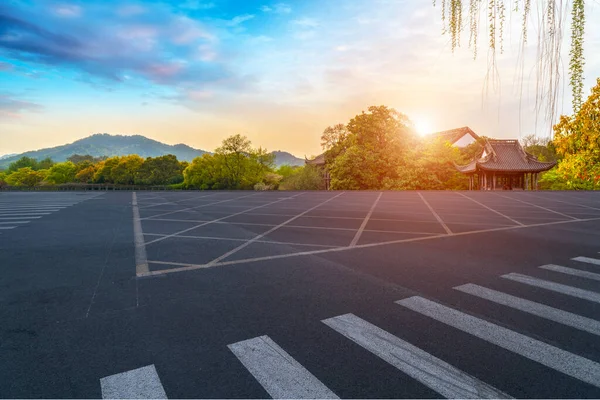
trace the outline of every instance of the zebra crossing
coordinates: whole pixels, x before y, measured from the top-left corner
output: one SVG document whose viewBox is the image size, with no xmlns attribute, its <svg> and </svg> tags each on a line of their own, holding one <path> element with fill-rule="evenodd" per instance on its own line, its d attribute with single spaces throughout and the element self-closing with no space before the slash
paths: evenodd
<svg viewBox="0 0 600 400">
<path fill-rule="evenodd" d="M 16 228 L 20 227 L 47 216 L 84 201 L 103 195 L 105 193 L 89 193 L 73 192 L 65 193 L 59 192 L 43 193 L 35 193 L 8 192 L 0 194 L 0 235 Z"/>
<path fill-rule="evenodd" d="M 511 398 L 516 389 L 509 387 L 494 387 L 469 373 L 352 313 L 322 319 L 324 329 L 331 329 L 339 334 L 340 340 L 349 340 L 364 350 L 380 358 L 399 371 L 446 398 Z M 475 316 L 456 307 L 419 296 L 413 296 L 394 302 L 401 308 L 438 322 L 449 329 L 455 329 L 550 369 L 600 389 L 600 363 L 560 347 L 566 343 L 557 343 L 518 332 L 519 326 L 502 326 L 479 315 Z M 227 345 L 231 352 L 272 398 L 339 398 L 337 394 L 268 336 L 264 335 Z M 472 283 L 466 283 L 452 289 L 476 302 L 481 301 L 534 316 L 600 337 L 600 320 L 591 318 L 535 301 Z M 167 398 L 168 390 L 164 389 L 155 365 L 150 365 L 100 379 L 103 398 Z M 540 289 L 548 296 L 566 296 L 588 303 L 600 303 L 600 293 L 519 273 L 510 273 L 498 277 L 499 281 L 512 286 L 517 290 Z M 600 258 L 584 257 L 571 258 L 571 267 L 549 264 L 538 266 L 541 271 L 551 271 L 561 277 L 582 279 L 586 283 L 599 281 L 600 274 L 579 268 L 600 268 Z M 482 353 L 482 365 L 486 355 Z"/>
</svg>

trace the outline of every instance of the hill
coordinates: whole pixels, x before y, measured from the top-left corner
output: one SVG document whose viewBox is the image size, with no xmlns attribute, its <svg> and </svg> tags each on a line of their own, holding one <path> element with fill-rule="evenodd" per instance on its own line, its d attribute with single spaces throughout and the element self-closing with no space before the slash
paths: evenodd
<svg viewBox="0 0 600 400">
<path fill-rule="evenodd" d="M 305 160 L 297 157 L 288 152 L 279 150 L 271 152 L 275 155 L 275 162 L 276 166 L 286 165 L 297 166 L 302 166 L 305 164 Z"/>
<path fill-rule="evenodd" d="M 8 167 L 9 164 L 24 156 L 34 158 L 39 160 L 49 157 L 56 162 L 62 162 L 74 154 L 89 155 L 96 157 L 109 156 L 107 157 L 133 154 L 137 154 L 142 157 L 155 157 L 173 153 L 181 161 L 185 160 L 189 161 L 208 152 L 203 150 L 195 149 L 184 144 L 169 145 L 138 135 L 129 136 L 102 134 L 95 134 L 90 136 L 65 145 L 33 151 L 11 156 L 0 160 L 0 169 Z"/>
<path fill-rule="evenodd" d="M 56 162 L 62 162 L 74 154 L 85 155 L 91 155 L 95 157 L 107 156 L 108 157 L 132 154 L 137 154 L 142 157 L 155 157 L 173 153 L 181 161 L 191 161 L 195 158 L 209 152 L 191 147 L 185 144 L 169 145 L 139 135 L 127 136 L 121 135 L 95 134 L 65 145 L 17 154 L 6 155 L 0 157 L 0 169 L 5 169 L 13 162 L 24 156 L 30 157 L 39 160 L 49 157 Z M 304 160 L 284 151 L 273 151 L 276 157 L 275 162 L 276 166 L 285 165 L 304 165 Z"/>
</svg>

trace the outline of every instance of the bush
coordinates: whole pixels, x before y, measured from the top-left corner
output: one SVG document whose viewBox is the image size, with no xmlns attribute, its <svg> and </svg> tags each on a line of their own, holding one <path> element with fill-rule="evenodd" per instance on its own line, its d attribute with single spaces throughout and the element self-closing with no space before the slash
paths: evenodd
<svg viewBox="0 0 600 400">
<path fill-rule="evenodd" d="M 283 178 L 279 186 L 280 190 L 325 190 L 325 183 L 322 172 L 319 168 L 312 165 L 306 165 L 306 166 L 298 168 L 297 172 L 287 177 Z"/>
</svg>

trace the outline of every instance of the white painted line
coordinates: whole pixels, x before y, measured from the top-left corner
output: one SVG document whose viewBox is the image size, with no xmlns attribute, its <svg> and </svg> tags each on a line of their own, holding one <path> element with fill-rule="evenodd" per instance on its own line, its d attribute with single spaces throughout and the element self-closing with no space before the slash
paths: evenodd
<svg viewBox="0 0 600 400">
<path fill-rule="evenodd" d="M 572 258 L 572 260 L 596 265 L 600 265 L 600 259 L 585 257 L 579 256 L 581 257 L 578 257 Z"/>
<path fill-rule="evenodd" d="M 339 398 L 320 381 L 266 335 L 228 345 L 228 347 L 273 399 L 335 399 Z"/>
<path fill-rule="evenodd" d="M 511 398 L 508 395 L 492 387 L 472 376 L 454 367 L 446 362 L 352 314 L 347 314 L 324 320 L 322 322 L 411 377 L 449 399 L 458 398 L 467 398 L 471 399 L 484 398 Z"/>
<path fill-rule="evenodd" d="M 142 220 L 150 219 L 152 218 L 173 214 L 179 212 L 192 210 L 196 210 L 196 209 L 213 205 L 224 203 L 241 199 L 253 196 L 255 196 L 259 193 L 255 193 L 255 194 L 248 195 L 219 201 L 205 204 L 174 211 L 171 211 L 155 215 L 148 217 L 142 218 Z"/>
<path fill-rule="evenodd" d="M 140 218 L 136 192 L 132 192 L 133 227 L 134 235 L 136 270 L 136 275 L 140 276 L 149 272 L 149 268 L 148 264 L 143 231 Z"/>
<path fill-rule="evenodd" d="M 395 302 L 396 303 L 486 341 L 539 363 L 545 366 L 580 380 L 596 387 L 600 387 L 600 364 L 585 358 L 500 326 L 426 299 L 416 296 Z"/>
<path fill-rule="evenodd" d="M 582 207 L 588 209 L 596 210 L 600 210 L 600 208 L 597 208 L 581 204 L 578 204 L 561 200 L 558 200 L 554 198 L 548 197 L 544 197 L 545 200 L 548 200 L 562 203 L 567 204 L 578 207 Z M 532 195 L 537 198 L 539 199 L 541 198 L 530 193 L 527 194 Z"/>
<path fill-rule="evenodd" d="M 207 222 L 196 225 L 191 227 L 160 238 L 158 238 L 149 242 L 145 242 L 146 246 L 169 238 L 198 228 L 204 226 L 220 221 L 224 220 L 231 217 L 243 214 L 248 211 L 268 206 L 274 204 L 302 195 L 304 193 L 300 193 L 290 197 L 282 198 L 277 200 L 248 209 Z"/>
<path fill-rule="evenodd" d="M 0 226 L 0 230 L 8 230 L 16 228 L 16 226 Z"/>
<path fill-rule="evenodd" d="M 13 220 L 18 219 L 16 220 L 31 219 L 36 219 L 43 218 L 40 216 L 36 216 L 18 217 L 14 216 L 12 217 L 8 217 L 0 216 L 0 220 Z"/>
<path fill-rule="evenodd" d="M 145 209 L 158 206 L 161 205 L 175 205 L 182 202 L 188 201 L 192 201 L 203 198 L 209 197 L 213 197 L 218 195 L 221 193 L 213 193 L 215 194 L 211 194 L 202 196 L 196 196 L 179 200 L 174 200 L 161 203 L 154 203 L 149 205 L 145 205 L 138 208 L 140 209 Z M 150 199 L 142 199 L 146 201 Z M 167 199 L 163 198 L 161 199 L 165 200 Z"/>
<path fill-rule="evenodd" d="M 368 213 L 363 220 L 362 224 L 361 225 L 355 235 L 349 246 L 354 247 L 358 242 L 367 224 L 377 205 L 382 196 L 383 192 L 380 192 L 378 196 L 372 205 Z"/>
<path fill-rule="evenodd" d="M 337 198 L 346 192 L 342 192 L 308 209 L 297 215 L 270 229 L 263 233 L 256 236 L 237 247 L 214 259 L 208 263 L 209 266 L 213 265 L 226 258 L 236 253 L 246 247 L 252 243 L 257 241 L 271 233 L 293 221 L 325 204 Z"/>
<path fill-rule="evenodd" d="M 559 293 L 575 297 L 593 302 L 600 303 L 600 293 L 590 291 L 545 280 L 540 279 L 529 276 L 516 273 L 509 273 L 500 277 L 507 279 L 533 286 L 541 288 Z"/>
<path fill-rule="evenodd" d="M 536 207 L 555 214 L 563 216 L 569 218 L 573 220 L 578 220 L 575 217 L 555 211 L 545 207 L 540 206 L 536 204 L 528 202 L 522 200 L 507 196 L 497 194 L 498 196 L 512 200 L 516 201 Z"/>
<path fill-rule="evenodd" d="M 105 377 L 100 380 L 101 390 L 103 399 L 168 399 L 154 365 L 150 365 L 133 370 Z"/>
<path fill-rule="evenodd" d="M 308 247 L 314 247 L 333 248 L 338 246 L 327 245 L 319 244 L 303 243 L 291 242 L 271 241 L 265 240 L 257 240 L 256 243 L 261 243 L 281 245 L 303 246 Z M 173 237 L 183 238 L 187 238 L 209 240 L 234 241 L 245 242 L 249 239 L 235 238 L 216 237 L 210 236 L 205 236 L 183 235 L 178 235 Z M 144 236 L 159 236 L 157 237 L 168 236 L 165 234 L 143 233 Z"/>
<path fill-rule="evenodd" d="M 600 336 L 600 322 L 592 319 L 535 302 L 500 292 L 474 284 L 465 284 L 454 288 L 454 289 L 503 305 L 549 320 Z"/>
<path fill-rule="evenodd" d="M 432 213 L 445 230 L 447 234 L 452 234 L 452 232 L 437 213 L 427 201 L 419 191 L 418 193 L 417 193 L 422 200 Z"/>
<path fill-rule="evenodd" d="M 10 221 L 8 222 L 0 222 L 0 225 L 5 224 L 25 224 L 31 222 L 29 221 Z"/>
<path fill-rule="evenodd" d="M 18 216 L 22 216 L 26 217 L 28 216 L 45 215 L 49 215 L 52 213 L 42 212 L 33 212 L 29 213 L 21 212 L 17 212 L 13 213 L 0 213 L 0 217 Z"/>
<path fill-rule="evenodd" d="M 557 272 L 570 275 L 579 277 L 593 280 L 600 281 L 600 274 L 580 270 L 552 264 L 547 264 L 549 265 L 545 265 L 538 267 L 540 268 Z"/>
<path fill-rule="evenodd" d="M 345 246 L 328 249 L 299 252 L 284 254 L 225 261 L 212 265 L 217 266 L 234 265 L 293 257 L 297 257 L 315 255 L 333 252 L 345 251 L 360 248 L 367 248 L 384 246 L 397 244 L 454 237 L 457 236 L 465 236 L 483 233 L 506 231 L 536 227 L 558 225 L 600 220 L 600 218 L 591 218 L 576 221 L 568 220 L 541 223 L 522 226 L 510 226 L 471 231 L 455 233 L 451 235 L 443 234 L 439 234 L 431 236 L 419 237 L 381 242 L 362 244 L 352 247 Z M 186 266 L 185 267 L 154 271 L 149 272 L 149 276 L 155 276 L 207 268 L 207 265 L 181 264 Z M 168 265 L 173 263 L 164 263 Z"/>
<path fill-rule="evenodd" d="M 459 192 L 454 192 L 457 194 L 472 201 L 473 202 L 493 212 L 515 223 L 515 224 L 523 226 L 524 224 L 490 207 L 466 195 Z"/>
</svg>

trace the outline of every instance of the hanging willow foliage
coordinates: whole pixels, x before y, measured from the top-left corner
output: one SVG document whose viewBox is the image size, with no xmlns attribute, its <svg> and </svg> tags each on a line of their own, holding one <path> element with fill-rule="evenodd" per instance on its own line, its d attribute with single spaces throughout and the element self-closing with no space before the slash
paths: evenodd
<svg viewBox="0 0 600 400">
<path fill-rule="evenodd" d="M 538 9 L 541 14 L 537 31 L 538 44 L 537 83 L 536 103 L 539 108 L 545 106 L 547 113 L 552 119 L 556 117 L 560 77 L 559 68 L 563 34 L 563 22 L 570 6 L 571 18 L 571 41 L 569 70 L 573 109 L 576 113 L 582 104 L 584 55 L 583 50 L 584 23 L 585 23 L 584 13 L 585 0 L 538 0 Z M 521 51 L 523 51 L 528 39 L 529 21 L 532 9 L 531 0 L 441 0 L 441 8 L 444 34 L 450 34 L 452 52 L 460 46 L 460 36 L 467 26 L 469 33 L 469 47 L 476 59 L 478 54 L 478 39 L 480 15 L 482 10 L 486 10 L 489 40 L 491 69 L 496 69 L 496 60 L 495 55 L 498 49 L 502 54 L 504 50 L 503 41 L 505 31 L 507 2 L 514 1 L 508 9 L 517 14 L 521 14 Z M 463 7 L 468 11 L 468 24 L 463 24 L 462 17 Z M 432 3 L 436 6 L 436 0 Z"/>
</svg>

